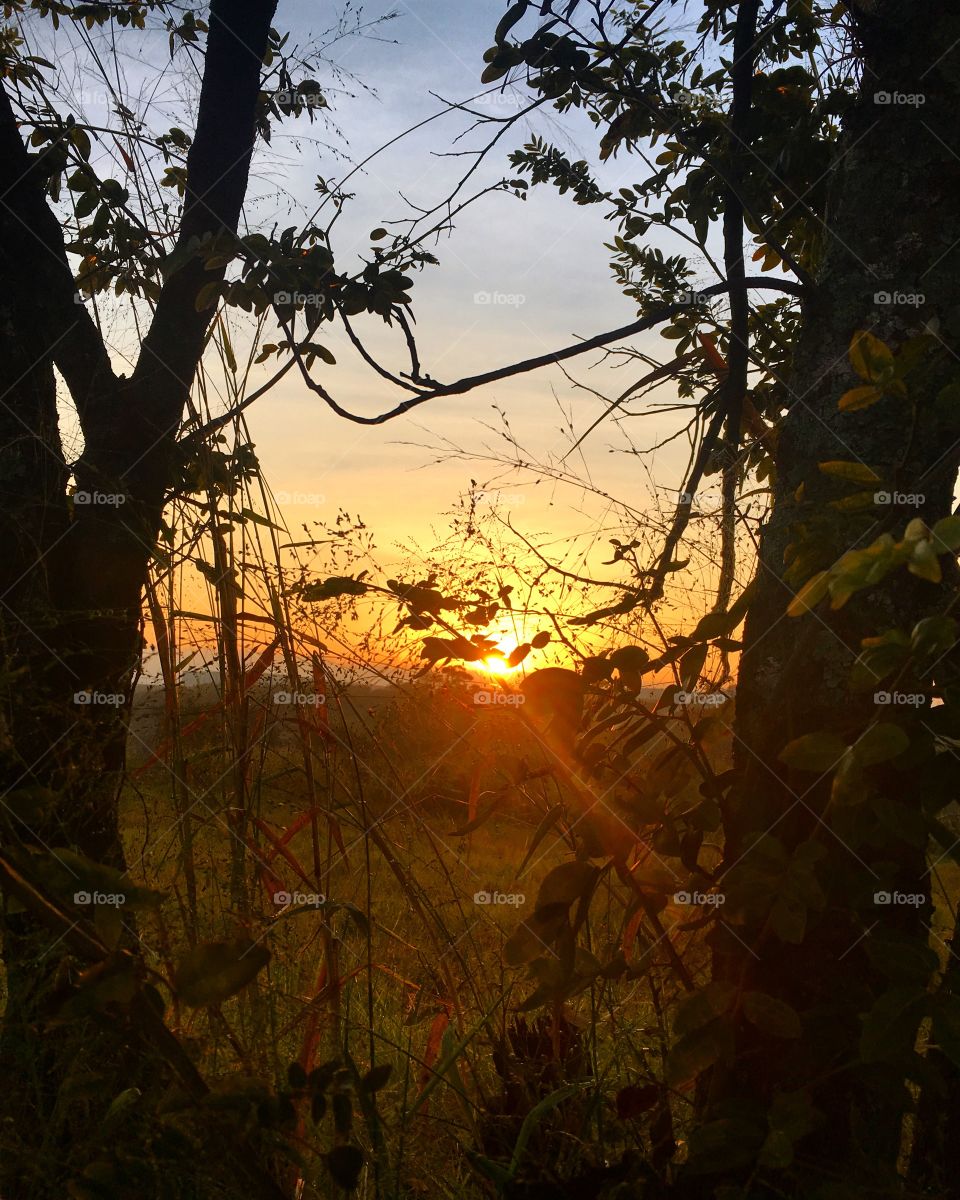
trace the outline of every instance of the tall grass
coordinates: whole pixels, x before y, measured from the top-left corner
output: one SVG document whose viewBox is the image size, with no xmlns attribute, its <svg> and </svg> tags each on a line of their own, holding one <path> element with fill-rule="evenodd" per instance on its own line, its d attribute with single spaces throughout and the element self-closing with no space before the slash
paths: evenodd
<svg viewBox="0 0 960 1200">
<path fill-rule="evenodd" d="M 148 964 L 167 980 L 191 947 L 243 937 L 270 950 L 269 963 L 251 984 L 221 1006 L 188 1008 L 171 991 L 169 1018 L 233 1119 L 262 1125 L 291 1196 L 330 1195 L 336 1147 L 355 1146 L 364 1154 L 356 1188 L 363 1197 L 519 1195 L 536 1185 L 596 1196 L 636 1176 L 641 1159 L 662 1166 L 679 1152 L 687 1094 L 665 1084 L 664 1063 L 673 1001 L 705 968 L 701 933 L 667 894 L 683 884 L 675 845 L 643 843 L 635 834 L 645 804 L 665 792 L 683 806 L 725 757 L 723 720 L 711 738 L 691 739 L 692 717 L 662 717 L 641 748 L 624 753 L 601 686 L 586 701 L 599 754 L 574 752 L 573 733 L 538 720 L 537 704 L 476 704 L 478 686 L 525 699 L 520 676 L 486 682 L 469 670 L 440 668 L 418 678 L 416 631 L 387 632 L 399 606 L 385 588 L 359 616 L 349 596 L 312 605 L 301 595 L 304 580 L 376 566 L 345 538 L 315 536 L 296 546 L 251 453 L 249 430 L 238 416 L 185 465 L 183 490 L 170 507 L 167 539 L 145 592 L 149 653 L 132 731 L 122 818 L 132 877 L 164 892 L 167 902 L 142 922 L 141 941 Z M 595 888 L 576 905 L 575 983 L 564 996 L 538 1002 L 552 965 L 508 966 L 503 952 L 550 871 L 576 857 L 597 867 Z M 598 756 L 622 756 L 621 784 L 597 784 Z M 193 423 L 202 427 L 213 417 L 202 386 Z M 464 592 L 477 588 L 477 565 L 463 562 Z M 214 338 L 226 360 L 233 355 L 221 326 Z M 477 903 L 483 893 L 513 897 L 509 903 Z M 574 665 L 587 653 L 568 641 Z M 458 563 L 441 564 L 454 581 Z"/>
</svg>

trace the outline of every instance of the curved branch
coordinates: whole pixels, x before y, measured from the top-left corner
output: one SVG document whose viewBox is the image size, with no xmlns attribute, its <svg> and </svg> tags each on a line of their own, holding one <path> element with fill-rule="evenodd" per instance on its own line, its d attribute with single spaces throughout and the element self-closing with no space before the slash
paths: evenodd
<svg viewBox="0 0 960 1200">
<path fill-rule="evenodd" d="M 305 383 L 316 394 L 339 416 L 361 425 L 380 425 L 392 420 L 433 399 L 464 394 L 483 386 L 561 362 L 653 328 L 687 308 L 686 304 L 677 303 L 659 306 L 652 312 L 629 324 L 575 343 L 565 348 L 426 390 L 402 402 L 386 412 L 370 417 L 353 413 L 339 405 L 320 384 L 311 378 L 298 351 L 293 351 Z M 804 289 L 793 281 L 749 278 L 742 284 L 748 289 L 776 290 L 799 296 L 805 295 Z M 734 285 L 724 282 L 704 288 L 700 295 L 713 296 L 729 293 Z M 245 400 L 231 411 L 236 412 L 249 404 Z"/>
</svg>

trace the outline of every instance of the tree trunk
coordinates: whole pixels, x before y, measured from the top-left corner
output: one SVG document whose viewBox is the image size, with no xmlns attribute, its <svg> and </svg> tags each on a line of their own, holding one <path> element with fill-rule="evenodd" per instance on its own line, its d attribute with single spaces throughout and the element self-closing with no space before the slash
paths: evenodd
<svg viewBox="0 0 960 1200">
<path fill-rule="evenodd" d="M 899 538 L 911 517 L 933 521 L 950 513 L 959 460 L 960 411 L 936 398 L 956 376 L 960 339 L 955 232 L 960 225 L 960 162 L 954 149 L 960 78 L 952 48 L 960 38 L 960 13 L 937 0 L 865 0 L 847 6 L 857 20 L 865 65 L 860 98 L 847 116 L 833 177 L 816 293 L 809 298 L 789 384 L 791 399 L 779 440 L 772 516 L 762 533 L 757 595 L 748 616 L 738 685 L 735 764 L 739 774 L 725 805 L 725 858 L 722 879 L 732 916 L 739 905 L 743 923 L 715 932 L 715 977 L 745 991 L 763 992 L 790 1004 L 804 1019 L 801 1040 L 770 1037 L 738 1015 L 732 1064 L 714 1068 L 702 1120 L 744 1120 L 765 1137 L 765 1119 L 778 1093 L 805 1091 L 820 1114 L 815 1126 L 795 1147 L 801 1195 L 830 1179 L 850 1180 L 858 1188 L 894 1188 L 907 1093 L 903 1082 L 918 1018 L 893 1025 L 889 1061 L 859 1061 L 860 1019 L 891 986 L 868 952 L 879 936 L 909 937 L 926 944 L 929 906 L 924 834 L 912 832 L 924 798 L 922 780 L 892 763 L 871 770 L 871 790 L 855 805 L 832 801 L 830 772 L 787 770 L 778 758 L 786 743 L 826 729 L 850 743 L 875 721 L 897 720 L 917 739 L 923 737 L 922 712 L 911 721 L 875 706 L 873 693 L 851 695 L 848 679 L 862 640 L 944 609 L 946 589 L 900 572 L 881 586 L 860 593 L 841 609 L 787 618 L 786 607 L 805 580 L 853 548 L 865 548 L 886 530 Z M 886 397 L 865 412 L 840 413 L 837 401 L 861 380 L 852 372 L 847 351 L 855 331 L 869 330 L 895 350 L 929 321 L 939 321 L 924 361 L 908 379 L 909 399 Z M 915 507 L 878 506 L 857 514 L 830 505 L 858 489 L 820 471 L 819 464 L 839 460 L 866 465 L 883 481 L 858 488 L 923 496 Z M 770 915 L 791 854 L 810 841 L 817 845 L 816 884 Z M 874 905 L 872 893 L 891 890 L 928 896 L 919 906 Z M 923 295 L 916 303 L 883 303 L 879 293 Z M 761 870 L 766 853 L 782 854 L 777 867 Z"/>
<path fill-rule="evenodd" d="M 200 288 L 224 277 L 195 256 L 167 277 L 133 377 L 116 377 L 98 331 L 77 296 L 59 222 L 47 203 L 45 156 L 28 154 L 5 93 L 0 90 L 0 360 L 3 372 L 0 411 L 0 525 L 4 551 L 0 571 L 0 635 L 3 657 L 0 787 L 4 799 L 0 851 L 29 876 L 41 853 L 68 847 L 97 863 L 125 869 L 118 813 L 132 685 L 141 647 L 141 596 L 172 476 L 180 419 L 201 355 L 212 312 L 195 307 Z M 9 1082 L 0 1101 L 0 1191 L 7 1200 L 60 1197 L 98 1163 L 101 1184 L 143 1196 L 208 1194 L 215 1176 L 235 1173 L 229 1152 L 212 1163 L 187 1144 L 171 1159 L 168 1132 L 142 1115 L 158 1102 L 170 1076 L 133 1014 L 137 1004 L 109 999 L 87 1010 L 76 987 L 79 967 L 63 954 L 66 947 L 32 911 L 12 910 L 8 899 L 2 922 L 7 1001 L 0 1041 L 0 1074 Z M 194 238 L 235 234 L 247 185 L 262 65 L 277 0 L 213 0 L 196 132 L 188 158 L 188 183 L 177 249 L 183 252 Z M 57 430 L 55 368 L 61 373 L 76 407 L 85 440 L 72 503 L 67 497 L 68 474 Z M 135 1086 L 144 1094 L 133 1116 L 109 1130 L 101 1125 L 106 1108 L 120 1092 Z M 137 926 L 127 917 L 119 946 L 137 950 Z M 86 913 L 64 909 L 86 927 Z"/>
</svg>

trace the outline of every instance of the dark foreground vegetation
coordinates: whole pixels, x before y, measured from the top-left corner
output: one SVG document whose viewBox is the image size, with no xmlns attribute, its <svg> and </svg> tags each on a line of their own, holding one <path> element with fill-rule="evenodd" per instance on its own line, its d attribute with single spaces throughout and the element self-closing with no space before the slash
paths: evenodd
<svg viewBox="0 0 960 1200">
<path fill-rule="evenodd" d="M 462 109 L 476 153 L 450 198 L 372 233 L 358 267 L 335 235 L 354 185 L 319 163 L 317 212 L 287 230 L 246 210 L 258 154 L 330 105 L 343 20 L 324 43 L 293 49 L 277 0 L 83 2 L 10 0 L 0 38 L 0 682 L 0 848 L 5 1006 L 0 1042 L 0 1190 L 5 1200 L 468 1196 L 738 1200 L 951 1197 L 960 1165 L 960 998 L 956 968 L 959 516 L 952 514 L 959 459 L 960 11 L 943 0 L 559 0 L 510 4 L 477 57 L 478 89 L 520 88 L 525 105 L 509 117 Z M 251 446 L 245 409 L 286 378 L 353 423 L 373 423 L 604 347 L 630 372 L 631 385 L 603 411 L 607 426 L 640 422 L 651 389 L 665 387 L 690 455 L 666 512 L 638 494 L 620 500 L 606 562 L 561 562 L 508 522 L 509 546 L 471 508 L 458 553 L 390 575 L 346 516 L 292 548 Z M 637 314 L 619 330 L 590 331 L 571 297 L 578 340 L 466 379 L 438 381 L 420 355 L 412 319 L 414 284 L 465 204 L 535 202 L 545 186 L 609 218 L 613 275 Z M 127 46 L 189 64 L 181 124 L 120 81 Z M 585 115 L 597 132 L 593 167 L 537 136 L 482 182 L 519 122 L 544 109 L 554 122 Z M 372 416 L 338 402 L 325 327 L 340 327 L 389 399 Z M 110 97 L 108 117 L 93 121 L 59 91 L 58 69 L 75 54 Z M 162 711 L 146 739 L 130 717 L 143 671 L 162 680 Z M 380 363 L 365 339 L 387 322 L 399 360 Z M 190 662 L 210 670 L 202 705 L 183 683 Z M 378 671 L 399 688 L 396 700 L 361 693 Z M 604 163 L 629 170 L 629 186 L 606 187 Z M 118 303 L 129 367 L 111 348 Z M 516 675 L 486 671 L 498 652 Z"/>
</svg>

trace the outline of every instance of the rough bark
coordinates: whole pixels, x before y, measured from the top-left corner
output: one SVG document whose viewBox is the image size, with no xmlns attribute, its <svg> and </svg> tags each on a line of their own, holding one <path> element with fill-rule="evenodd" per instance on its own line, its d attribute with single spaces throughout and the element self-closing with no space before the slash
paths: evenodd
<svg viewBox="0 0 960 1200">
<path fill-rule="evenodd" d="M 125 866 L 117 809 L 133 676 L 140 650 L 141 595 L 172 477 L 173 457 L 181 415 L 200 359 L 211 313 L 195 309 L 201 287 L 224 276 L 193 257 L 167 277 L 133 377 L 116 376 L 98 330 L 77 297 L 59 222 L 45 199 L 43 158 L 28 152 L 6 95 L 0 91 L 0 392 L 0 495 L 4 541 L 0 580 L 3 693 L 0 787 L 5 800 L 1 845 L 28 866 L 30 848 L 73 847 L 94 861 Z M 105 1107 L 116 1094 L 136 1081 L 151 1096 L 164 1082 L 164 1069 L 136 1021 L 119 1013 L 75 1017 L 59 1028 L 47 1026 L 69 994 L 50 930 L 30 912 L 5 912 L 3 922 L 8 998 L 0 1046 L 3 1077 L 18 1082 L 4 1089 L 0 1189 L 7 1198 L 58 1196 L 91 1160 L 111 1152 L 98 1128 Z M 277 0 L 212 0 L 196 134 L 187 160 L 188 183 L 177 249 L 183 252 L 198 238 L 236 234 L 248 180 L 262 63 Z M 76 407 L 84 438 L 83 456 L 73 468 L 78 491 L 123 497 L 115 504 L 70 504 L 66 490 L 68 476 L 57 429 L 55 368 L 60 374 Z M 119 706 L 77 705 L 76 693 L 88 691 L 125 697 Z M 154 1155 L 153 1132 L 140 1130 Z M 84 1100 L 69 1099 L 80 1088 Z"/>
<path fill-rule="evenodd" d="M 790 850 L 807 839 L 819 840 L 829 852 L 826 908 L 810 914 L 802 944 L 786 944 L 761 916 L 737 930 L 749 949 L 720 929 L 715 946 L 716 977 L 784 999 L 805 1017 L 804 1037 L 797 1043 L 765 1037 L 747 1022 L 738 1026 L 734 1066 L 714 1070 L 705 1119 L 728 1116 L 733 1100 L 765 1112 L 778 1092 L 808 1089 L 823 1119 L 798 1148 L 800 1170 L 811 1184 L 838 1177 L 883 1187 L 892 1186 L 907 1095 L 894 1073 L 857 1063 L 859 1018 L 889 985 L 870 965 L 857 898 L 877 883 L 880 860 L 896 860 L 896 880 L 905 892 L 926 892 L 924 846 L 878 834 L 877 810 L 888 799 L 919 811 L 923 789 L 909 773 L 885 770 L 868 807 L 846 815 L 830 805 L 830 779 L 786 770 L 777 759 L 786 742 L 817 730 L 860 730 L 878 717 L 871 694 L 851 699 L 848 674 L 864 638 L 898 625 L 910 629 L 921 616 L 944 608 L 944 588 L 907 577 L 857 597 L 838 613 L 822 611 L 795 621 L 784 614 L 798 584 L 785 582 L 786 565 L 807 533 L 818 548 L 806 574 L 830 565 L 849 548 L 869 545 L 884 529 L 899 537 L 913 516 L 932 522 L 949 513 L 959 460 L 960 415 L 935 401 L 942 388 L 956 378 L 960 330 L 955 281 L 958 262 L 955 233 L 960 223 L 960 169 L 955 136 L 960 90 L 958 56 L 948 50 L 960 39 L 960 13 L 937 1 L 876 0 L 848 6 L 858 20 L 865 74 L 858 102 L 847 118 L 833 177 L 816 292 L 808 300 L 789 384 L 791 402 L 779 439 L 773 511 L 762 535 L 757 596 L 748 616 L 737 694 L 736 763 L 740 776 L 725 804 L 725 872 L 751 855 L 751 838 L 768 831 Z M 840 395 L 860 382 L 850 369 L 847 350 L 855 330 L 868 330 L 895 348 L 932 318 L 938 321 L 935 350 L 910 384 L 915 418 L 908 403 L 886 399 L 864 413 L 838 412 Z M 865 463 L 880 475 L 884 491 L 922 494 L 920 507 L 845 516 L 829 504 L 854 490 L 819 472 L 818 463 L 837 460 Z M 879 927 L 911 932 L 922 940 L 929 907 L 875 910 Z M 923 293 L 920 307 L 876 304 L 875 293 Z M 874 101 L 877 93 L 926 96 L 922 106 Z"/>
</svg>

